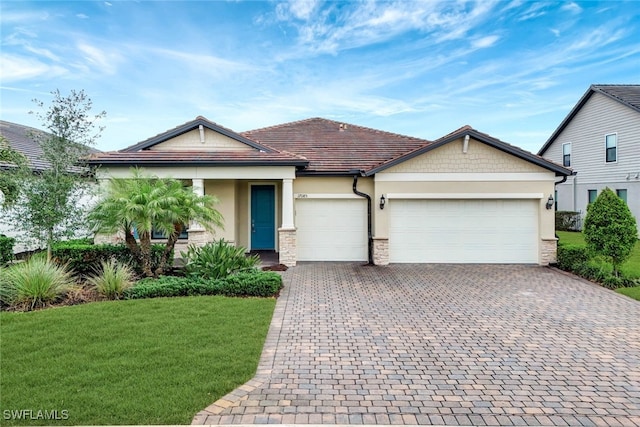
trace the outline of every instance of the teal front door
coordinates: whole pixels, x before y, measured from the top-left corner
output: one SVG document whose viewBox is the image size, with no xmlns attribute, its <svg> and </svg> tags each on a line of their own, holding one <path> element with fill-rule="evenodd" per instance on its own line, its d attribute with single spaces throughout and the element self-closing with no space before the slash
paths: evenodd
<svg viewBox="0 0 640 427">
<path fill-rule="evenodd" d="M 275 250 L 275 187 L 271 185 L 252 185 L 251 190 L 251 250 Z"/>
</svg>

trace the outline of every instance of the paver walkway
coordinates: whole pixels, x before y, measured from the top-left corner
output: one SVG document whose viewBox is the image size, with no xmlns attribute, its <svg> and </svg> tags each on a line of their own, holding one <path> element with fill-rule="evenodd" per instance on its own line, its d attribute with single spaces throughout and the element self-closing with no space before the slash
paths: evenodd
<svg viewBox="0 0 640 427">
<path fill-rule="evenodd" d="M 304 424 L 379 424 L 640 426 L 640 303 L 548 268 L 534 266 L 438 265 L 398 265 L 378 267 L 336 263 L 302 264 L 283 273 L 285 287 L 279 299 L 256 378 L 202 411 L 194 419 L 193 424 L 259 424 L 263 423 Z"/>
</svg>

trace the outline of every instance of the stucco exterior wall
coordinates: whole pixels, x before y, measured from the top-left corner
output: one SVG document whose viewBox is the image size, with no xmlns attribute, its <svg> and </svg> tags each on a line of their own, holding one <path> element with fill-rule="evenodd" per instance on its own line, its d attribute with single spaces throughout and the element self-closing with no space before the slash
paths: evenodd
<svg viewBox="0 0 640 427">
<path fill-rule="evenodd" d="M 294 198 L 296 194 L 349 194 L 354 195 L 352 188 L 353 186 L 353 177 L 325 177 L 308 176 L 296 178 L 293 182 Z M 358 177 L 358 190 L 364 193 L 372 195 L 374 188 L 374 179 L 367 177 Z"/>
<path fill-rule="evenodd" d="M 226 180 L 204 180 L 204 187 L 205 195 L 215 196 L 220 201 L 214 207 L 222 214 L 224 221 L 224 228 L 215 228 L 213 236 L 216 240 L 223 239 L 229 242 L 236 243 L 236 223 L 235 182 Z"/>
<path fill-rule="evenodd" d="M 248 151 L 256 149 L 212 130 L 204 128 L 204 143 L 201 142 L 200 133 L 199 129 L 195 129 L 164 142 L 157 144 L 149 149 L 153 151 L 188 151 L 192 150 L 197 151 Z"/>
</svg>

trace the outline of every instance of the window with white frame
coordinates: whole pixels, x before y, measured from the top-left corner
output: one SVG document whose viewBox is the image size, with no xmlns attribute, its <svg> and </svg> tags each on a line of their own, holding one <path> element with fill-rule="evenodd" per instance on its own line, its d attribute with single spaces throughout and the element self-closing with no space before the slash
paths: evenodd
<svg viewBox="0 0 640 427">
<path fill-rule="evenodd" d="M 563 158 L 562 162 L 563 166 L 567 166 L 565 167 L 571 166 L 571 143 L 564 143 L 562 146 L 562 150 Z"/>
<path fill-rule="evenodd" d="M 617 134 L 609 134 L 605 136 L 605 157 L 607 163 L 617 162 Z"/>
<path fill-rule="evenodd" d="M 627 202 L 627 190 L 625 189 L 617 189 L 616 192 L 617 196 L 621 198 L 626 204 Z"/>
</svg>

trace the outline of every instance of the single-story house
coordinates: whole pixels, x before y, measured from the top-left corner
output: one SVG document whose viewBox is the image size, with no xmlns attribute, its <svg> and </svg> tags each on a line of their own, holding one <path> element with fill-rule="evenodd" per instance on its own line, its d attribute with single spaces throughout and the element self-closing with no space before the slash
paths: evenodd
<svg viewBox="0 0 640 427">
<path fill-rule="evenodd" d="M 426 140 L 320 118 L 313 118 L 240 133 L 232 131 L 202 117 L 196 119 L 119 151 L 93 154 L 88 163 L 99 166 L 99 178 L 130 176 L 130 166 L 140 167 L 152 175 L 186 180 L 197 193 L 216 195 L 221 202 L 216 206 L 225 218 L 225 228 L 212 236 L 193 223 L 184 242 L 199 244 L 221 238 L 251 250 L 273 250 L 279 252 L 280 262 L 291 267 L 299 261 L 369 261 L 379 265 L 391 263 L 528 263 L 544 265 L 555 261 L 557 244 L 554 226 L 553 196 L 555 184 L 571 174 L 571 170 L 466 126 L 434 141 Z"/>
</svg>

